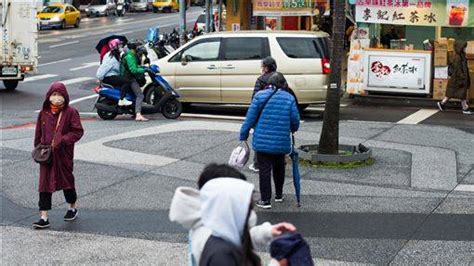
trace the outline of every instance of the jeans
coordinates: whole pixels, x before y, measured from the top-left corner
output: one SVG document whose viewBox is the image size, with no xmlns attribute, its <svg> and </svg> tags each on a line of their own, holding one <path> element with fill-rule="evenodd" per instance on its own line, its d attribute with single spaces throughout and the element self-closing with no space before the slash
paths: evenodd
<svg viewBox="0 0 474 266">
<path fill-rule="evenodd" d="M 283 194 L 283 188 L 285 176 L 285 154 L 269 154 L 265 153 L 257 152 L 257 158 L 259 166 L 259 181 L 261 197 L 261 201 L 270 201 L 272 195 L 271 176 L 273 171 L 273 180 L 275 185 L 275 189 L 276 197 L 280 198 Z"/>
<path fill-rule="evenodd" d="M 135 113 L 141 113 L 143 101 L 144 99 L 144 95 L 140 87 L 140 86 L 136 80 L 132 80 L 131 83 L 131 88 L 136 97 L 135 104 Z"/>
<path fill-rule="evenodd" d="M 40 192 L 39 195 L 39 203 L 38 203 L 40 211 L 44 211 L 51 210 L 52 206 L 52 193 L 48 192 Z M 75 189 L 65 189 L 63 191 L 65 198 L 66 202 L 70 204 L 74 204 L 77 200 L 77 196 L 76 191 Z"/>
</svg>

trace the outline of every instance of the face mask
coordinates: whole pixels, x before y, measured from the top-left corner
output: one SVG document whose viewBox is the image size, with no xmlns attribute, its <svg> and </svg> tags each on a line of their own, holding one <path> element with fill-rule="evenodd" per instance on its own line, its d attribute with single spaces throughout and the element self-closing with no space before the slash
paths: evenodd
<svg viewBox="0 0 474 266">
<path fill-rule="evenodd" d="M 248 225 L 250 228 L 256 226 L 257 224 L 257 216 L 255 212 L 255 211 L 252 210 L 248 220 Z"/>
<path fill-rule="evenodd" d="M 63 105 L 65 100 L 63 96 L 59 95 L 52 95 L 52 97 L 51 95 L 49 99 L 51 103 L 52 104 L 58 106 L 62 105 L 62 103 Z"/>
</svg>

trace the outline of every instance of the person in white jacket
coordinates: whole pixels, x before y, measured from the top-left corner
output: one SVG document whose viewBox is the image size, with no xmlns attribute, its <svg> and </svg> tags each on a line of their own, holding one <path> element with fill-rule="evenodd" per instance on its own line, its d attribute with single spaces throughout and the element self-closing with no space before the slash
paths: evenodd
<svg viewBox="0 0 474 266">
<path fill-rule="evenodd" d="M 201 207 L 200 191 L 191 187 L 177 187 L 171 203 L 169 217 L 170 221 L 179 223 L 185 228 L 189 230 L 191 259 L 193 265 L 198 265 L 205 245 L 212 233 L 211 229 L 205 227 L 202 222 L 201 211 Z M 269 221 L 257 226 L 257 214 L 252 210 L 249 220 L 250 231 L 253 247 L 259 247 L 266 248 L 274 238 L 288 231 L 296 231 L 295 226 L 285 222 L 273 225 Z M 227 165 L 210 164 L 204 169 L 199 178 L 198 185 L 200 190 L 208 181 L 213 179 L 225 177 L 246 180 L 246 176 L 233 168 Z"/>
</svg>

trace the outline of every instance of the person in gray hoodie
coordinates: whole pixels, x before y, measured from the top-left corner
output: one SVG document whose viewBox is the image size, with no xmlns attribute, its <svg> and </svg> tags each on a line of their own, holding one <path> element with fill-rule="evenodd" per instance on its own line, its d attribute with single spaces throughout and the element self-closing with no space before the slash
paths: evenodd
<svg viewBox="0 0 474 266">
<path fill-rule="evenodd" d="M 191 187 L 177 187 L 170 206 L 169 218 L 172 222 L 176 222 L 180 224 L 185 228 L 189 230 L 190 248 L 190 255 L 191 265 L 197 265 L 200 261 L 203 250 L 206 243 L 212 234 L 212 230 L 204 225 L 202 220 L 201 211 L 202 204 L 200 191 Z M 274 238 L 286 232 L 296 231 L 295 226 L 289 223 L 280 223 L 273 226 L 269 221 L 257 226 L 257 214 L 252 209 L 248 221 L 252 243 L 254 247 L 259 247 L 266 248 Z M 200 189 L 209 181 L 217 178 L 221 178 L 225 177 L 246 180 L 246 176 L 233 168 L 227 165 L 210 164 L 204 169 L 199 178 L 198 185 Z"/>
</svg>

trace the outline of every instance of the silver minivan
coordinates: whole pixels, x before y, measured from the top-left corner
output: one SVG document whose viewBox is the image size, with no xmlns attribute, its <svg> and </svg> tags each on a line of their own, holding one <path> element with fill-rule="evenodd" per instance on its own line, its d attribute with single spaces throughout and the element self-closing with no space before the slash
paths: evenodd
<svg viewBox="0 0 474 266">
<path fill-rule="evenodd" d="M 323 102 L 325 99 L 330 71 L 329 57 L 328 34 L 323 32 L 289 31 L 242 31 L 240 32 L 228 32 L 212 33 L 199 37 L 165 57 L 155 62 L 161 69 L 161 73 L 182 96 L 181 101 L 187 103 L 249 104 L 256 80 L 261 73 L 261 59 L 271 55 L 277 62 L 279 71 L 285 75 L 289 85 L 294 91 L 298 99 L 301 109 L 306 108 L 309 104 Z"/>
</svg>

